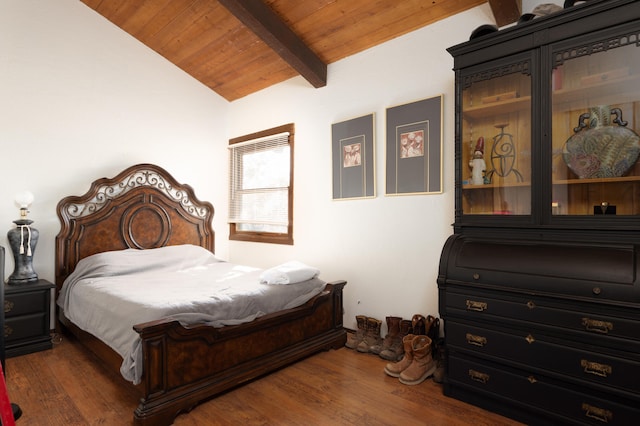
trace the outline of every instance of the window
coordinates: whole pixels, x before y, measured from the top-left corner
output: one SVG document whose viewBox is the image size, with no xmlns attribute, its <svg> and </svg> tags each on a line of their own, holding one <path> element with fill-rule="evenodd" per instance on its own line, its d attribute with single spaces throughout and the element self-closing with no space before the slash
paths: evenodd
<svg viewBox="0 0 640 426">
<path fill-rule="evenodd" d="M 294 124 L 289 124 L 229 140 L 229 159 L 230 183 L 229 206 L 230 239 L 234 240 L 286 244 L 293 245 L 293 146 Z"/>
</svg>

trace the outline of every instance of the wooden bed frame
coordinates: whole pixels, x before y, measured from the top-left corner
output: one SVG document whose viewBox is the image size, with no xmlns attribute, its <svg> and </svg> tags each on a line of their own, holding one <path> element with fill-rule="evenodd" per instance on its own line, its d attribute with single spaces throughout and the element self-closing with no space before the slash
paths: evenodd
<svg viewBox="0 0 640 426">
<path fill-rule="evenodd" d="M 261 317 L 247 324 L 217 328 L 199 324 L 183 327 L 178 322 L 163 319 L 133 326 L 142 339 L 144 361 L 140 403 L 134 413 L 134 423 L 140 425 L 170 425 L 177 415 L 188 411 L 201 402 L 227 390 L 320 351 L 341 348 L 346 340 L 343 318 L 342 292 L 346 281 L 328 283 L 325 291 L 302 306 Z M 113 178 L 104 178 L 94 181 L 86 195 L 63 198 L 56 208 L 62 227 L 56 238 L 56 286 L 58 291 L 79 260 L 95 253 L 129 248 L 146 249 L 179 244 L 195 244 L 214 251 L 214 234 L 211 225 L 214 210 L 212 204 L 198 200 L 191 186 L 177 183 L 173 177 L 163 169 L 151 164 L 139 164 L 125 170 Z M 75 326 L 59 308 L 58 319 L 64 330 L 70 332 L 111 368 L 118 370 L 123 359 L 104 343 Z"/>
</svg>

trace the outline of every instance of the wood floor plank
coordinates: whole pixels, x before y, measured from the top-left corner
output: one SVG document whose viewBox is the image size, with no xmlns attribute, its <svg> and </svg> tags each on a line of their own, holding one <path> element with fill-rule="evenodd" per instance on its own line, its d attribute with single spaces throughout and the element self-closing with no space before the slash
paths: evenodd
<svg viewBox="0 0 640 426">
<path fill-rule="evenodd" d="M 225 393 L 194 408 L 191 412 L 179 415 L 174 424 L 178 426 L 227 425 L 231 426 L 242 425 L 254 426 L 273 425 L 312 426 L 364 424 L 374 426 L 418 425 L 449 426 L 475 425 L 498 426 L 514 426 L 518 423 L 481 409 L 444 396 L 440 385 L 428 380 L 417 386 L 404 385 L 384 373 L 385 360 L 370 354 L 362 354 L 346 348 L 321 353 Z M 132 424 L 133 411 L 138 403 L 139 391 L 121 378 L 118 372 L 108 370 L 72 338 L 65 338 L 51 350 L 7 359 L 7 387 L 11 401 L 19 404 L 24 413 L 18 424 L 39 426 L 80 425 L 120 426 Z"/>
</svg>

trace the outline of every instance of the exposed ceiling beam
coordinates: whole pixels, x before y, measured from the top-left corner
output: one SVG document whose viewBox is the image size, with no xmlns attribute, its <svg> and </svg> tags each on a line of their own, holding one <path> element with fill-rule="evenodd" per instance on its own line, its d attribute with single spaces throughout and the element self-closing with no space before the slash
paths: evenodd
<svg viewBox="0 0 640 426">
<path fill-rule="evenodd" d="M 488 0 L 497 25 L 499 27 L 516 22 L 522 14 L 522 0 Z"/>
<path fill-rule="evenodd" d="M 220 4 L 227 8 L 230 12 L 259 37 L 285 61 L 316 88 L 327 86 L 327 66 L 289 27 L 267 6 L 259 0 L 219 0 Z"/>
</svg>

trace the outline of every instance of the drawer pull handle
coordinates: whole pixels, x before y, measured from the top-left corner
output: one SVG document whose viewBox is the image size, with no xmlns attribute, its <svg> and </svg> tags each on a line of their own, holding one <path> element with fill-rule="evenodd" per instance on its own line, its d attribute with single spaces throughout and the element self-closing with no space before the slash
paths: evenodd
<svg viewBox="0 0 640 426">
<path fill-rule="evenodd" d="M 535 342 L 535 338 L 530 334 L 524 339 L 530 344 L 531 344 Z"/>
<path fill-rule="evenodd" d="M 536 308 L 536 306 L 534 302 L 532 301 L 528 301 L 526 305 L 528 308 L 532 310 L 532 309 Z"/>
<path fill-rule="evenodd" d="M 466 339 L 468 344 L 477 346 L 482 347 L 487 344 L 487 340 L 485 337 L 476 335 L 469 333 L 466 334 Z"/>
<path fill-rule="evenodd" d="M 613 323 L 605 321 L 591 319 L 589 318 L 582 318 L 582 324 L 586 330 L 602 334 L 608 334 L 613 328 Z"/>
<path fill-rule="evenodd" d="M 486 310 L 488 306 L 487 303 L 470 300 L 466 300 L 466 309 L 470 311 L 473 311 L 482 312 Z"/>
<path fill-rule="evenodd" d="M 482 373 L 472 369 L 469 369 L 468 373 L 470 378 L 475 381 L 480 383 L 485 384 L 487 383 L 490 377 L 488 374 Z"/>
<path fill-rule="evenodd" d="M 592 374 L 602 377 L 607 377 L 612 374 L 612 367 L 609 365 L 597 363 L 582 359 L 580 364 L 583 368 L 585 373 Z"/>
<path fill-rule="evenodd" d="M 4 305 L 4 312 L 7 313 L 11 312 L 14 306 L 14 302 L 13 302 L 9 300 L 5 300 Z"/>
<path fill-rule="evenodd" d="M 582 403 L 582 409 L 585 413 L 586 417 L 588 417 L 605 423 L 609 423 L 613 417 L 613 413 L 610 411 L 602 408 L 596 407 L 586 403 Z"/>
<path fill-rule="evenodd" d="M 532 384 L 534 384 L 538 381 L 537 380 L 534 376 L 530 376 L 526 379 Z"/>
<path fill-rule="evenodd" d="M 8 325 L 4 325 L 4 337 L 8 337 L 13 333 L 13 329 L 9 326 Z"/>
</svg>

